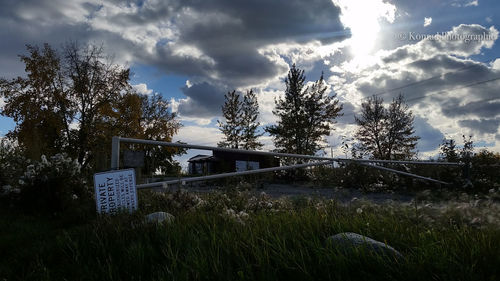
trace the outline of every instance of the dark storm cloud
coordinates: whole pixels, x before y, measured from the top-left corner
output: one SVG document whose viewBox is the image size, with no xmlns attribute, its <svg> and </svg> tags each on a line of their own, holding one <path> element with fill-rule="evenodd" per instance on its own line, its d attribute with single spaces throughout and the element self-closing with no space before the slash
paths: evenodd
<svg viewBox="0 0 500 281">
<path fill-rule="evenodd" d="M 220 114 L 221 110 L 221 106 L 224 102 L 224 94 L 228 91 L 223 87 L 218 87 L 205 82 L 195 84 L 190 87 L 184 87 L 180 90 L 187 96 L 187 99 L 183 99 L 179 101 L 178 112 L 183 116 L 194 116 L 202 118 L 210 118 Z"/>
<path fill-rule="evenodd" d="M 166 71 L 181 71 L 187 74 L 204 77 L 214 77 L 229 86 L 234 88 L 262 83 L 279 75 L 286 73 L 287 65 L 270 59 L 258 50 L 272 44 L 290 42 L 297 43 L 305 43 L 312 40 L 329 41 L 338 41 L 346 37 L 342 33 L 337 32 L 344 30 L 339 20 L 339 9 L 333 5 L 330 0 L 320 1 L 271 1 L 263 0 L 238 2 L 234 1 L 184 1 L 176 7 L 180 11 L 191 11 L 188 13 L 197 13 L 204 19 L 196 21 L 185 20 L 181 17 L 177 23 L 179 30 L 179 37 L 177 43 L 196 47 L 214 62 L 199 60 L 190 60 L 173 55 L 171 47 L 166 46 L 157 48 L 153 55 L 145 58 Z M 199 108 L 207 105 L 206 111 L 211 112 L 213 108 L 217 108 L 214 114 L 220 113 L 220 102 L 214 107 L 205 102 L 206 91 L 202 90 L 196 92 L 192 88 L 190 98 L 184 105 L 184 108 Z M 197 114 L 198 110 L 180 110 L 181 114 L 193 117 L 202 116 Z M 218 97 L 209 101 L 213 103 L 223 100 L 221 91 Z"/>
<path fill-rule="evenodd" d="M 481 119 L 475 120 L 477 119 L 467 120 L 461 120 L 459 121 L 459 125 L 469 128 L 474 131 L 478 132 L 482 134 L 495 134 L 497 133 L 500 126 L 500 118 L 495 118 L 497 119 Z"/>
<path fill-rule="evenodd" d="M 188 76 L 200 81 L 212 81 L 216 84 L 225 84 L 233 88 L 263 83 L 287 72 L 287 64 L 278 57 L 271 58 L 258 50 L 271 45 L 287 43 L 301 44 L 313 41 L 328 42 L 340 41 L 348 36 L 339 20 L 340 10 L 329 0 L 300 1 L 296 0 L 275 0 L 238 1 L 224 0 L 205 1 L 185 0 L 153 1 L 62 1 L 35 0 L 29 1 L 6 1 L 2 6 L 0 22 L 2 26 L 0 37 L 9 39 L 0 42 L 2 65 L 0 76 L 12 75 L 12 68 L 6 70 L 4 65 L 14 65 L 25 43 L 40 44 L 47 42 L 56 47 L 68 40 L 103 43 L 109 52 L 114 52 L 117 58 L 133 63 L 153 64 L 165 72 Z M 206 91 L 194 92 L 195 88 L 190 91 L 189 101 L 199 105 L 204 104 Z M 195 115 L 197 111 L 185 110 Z M 221 101 L 220 97 L 211 101 Z"/>
<path fill-rule="evenodd" d="M 427 152 L 432 151 L 439 147 L 444 137 L 441 131 L 431 126 L 427 121 L 427 119 L 416 116 L 414 122 L 415 134 L 421 138 L 418 142 L 418 150 L 421 152 Z"/>
<path fill-rule="evenodd" d="M 494 117 L 500 115 L 500 100 L 496 101 L 485 101 L 481 100 L 479 101 L 471 102 L 461 105 L 461 100 L 457 98 L 450 98 L 447 102 L 442 105 L 442 111 L 446 116 L 451 117 L 457 117 L 471 114 L 480 117 L 484 118 L 488 118 Z"/>
<path fill-rule="evenodd" d="M 343 115 L 335 119 L 340 124 L 353 124 L 355 119 L 355 117 L 354 119 L 355 114 L 359 114 L 359 112 L 357 112 L 355 107 L 348 101 L 342 101 L 342 105 L 343 107 L 341 112 Z"/>
</svg>

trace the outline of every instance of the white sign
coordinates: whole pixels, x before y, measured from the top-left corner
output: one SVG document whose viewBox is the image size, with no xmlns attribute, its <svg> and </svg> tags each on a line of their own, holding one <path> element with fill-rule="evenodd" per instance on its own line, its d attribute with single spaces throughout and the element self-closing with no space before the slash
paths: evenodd
<svg viewBox="0 0 500 281">
<path fill-rule="evenodd" d="M 134 169 L 127 169 L 123 170 L 119 170 L 99 173 L 94 174 L 95 192 L 97 212 L 102 213 L 115 213 L 121 209 L 125 209 L 131 212 L 137 209 L 138 205 L 135 178 L 135 173 Z"/>
</svg>

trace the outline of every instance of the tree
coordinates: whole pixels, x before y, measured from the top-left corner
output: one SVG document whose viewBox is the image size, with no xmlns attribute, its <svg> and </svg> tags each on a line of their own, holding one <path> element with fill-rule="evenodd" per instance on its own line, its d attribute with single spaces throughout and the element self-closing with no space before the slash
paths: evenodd
<svg viewBox="0 0 500 281">
<path fill-rule="evenodd" d="M 387 109 L 383 107 L 383 99 L 376 96 L 370 97 L 366 102 L 362 103 L 362 111 L 360 117 L 355 116 L 355 123 L 359 126 L 355 136 L 364 146 L 362 149 L 366 152 L 370 153 L 375 159 L 409 159 L 415 155 L 414 151 L 419 137 L 414 135 L 415 131 L 413 126 L 414 118 L 408 106 L 404 102 L 403 96 L 401 95 L 394 99 Z"/>
<path fill-rule="evenodd" d="M 128 82 L 130 78 L 130 70 L 111 63 L 105 60 L 102 46 L 98 46 L 92 45 L 81 48 L 75 43 L 69 43 L 64 49 L 67 75 L 70 81 L 70 98 L 75 106 L 73 111 L 77 113 L 73 117 L 79 126 L 73 137 L 70 141 L 71 146 L 79 162 L 80 162 L 84 168 L 95 155 L 92 152 L 92 148 L 103 144 L 98 142 L 93 133 L 97 122 L 99 122 L 101 109 L 112 103 L 116 103 L 124 93 L 128 93 L 132 92 L 132 88 Z"/>
<path fill-rule="evenodd" d="M 2 78 L 0 82 L 0 94 L 6 103 L 0 114 L 13 118 L 16 125 L 15 129 L 7 134 L 10 139 L 14 139 L 30 158 L 39 158 L 42 153 L 52 154 L 66 147 L 69 137 L 69 124 L 73 113 L 68 109 L 74 105 L 67 97 L 69 91 L 59 55 L 46 43 L 42 49 L 34 46 L 27 45 L 29 56 L 21 55 L 20 59 L 25 65 L 26 77 L 18 77 L 9 81 Z"/>
<path fill-rule="evenodd" d="M 241 143 L 243 149 L 251 150 L 255 150 L 260 148 L 264 145 L 257 140 L 262 134 L 258 134 L 257 130 L 261 123 L 257 121 L 259 113 L 259 107 L 258 103 L 257 98 L 253 90 L 248 90 L 244 96 L 242 104 L 241 131 Z"/>
<path fill-rule="evenodd" d="M 241 148 L 249 150 L 254 150 L 264 146 L 256 140 L 262 135 L 257 133 L 257 130 L 260 125 L 257 121 L 259 113 L 259 108 L 257 98 L 253 90 L 247 91 L 243 96 L 243 100 L 240 99 L 240 95 L 234 90 L 225 94 L 225 102 L 221 109 L 225 122 L 218 121 L 219 128 L 224 135 L 224 140 L 218 143 L 218 146 L 223 147 L 235 148 L 236 149 Z"/>
<path fill-rule="evenodd" d="M 459 160 L 459 155 L 457 152 L 456 143 L 454 139 L 443 139 L 443 141 L 440 147 L 441 152 L 440 153 L 441 158 L 449 162 L 458 162 Z"/>
<path fill-rule="evenodd" d="M 5 99 L 5 106 L 1 114 L 15 119 L 16 127 L 8 136 L 17 141 L 30 158 L 40 158 L 41 154 L 52 155 L 59 152 L 67 152 L 71 157 L 76 158 L 85 169 L 90 163 L 95 163 L 97 154 L 101 157 L 108 155 L 112 136 L 117 135 L 170 141 L 180 126 L 175 115 L 169 112 L 169 104 L 160 97 L 155 96 L 147 97 L 136 94 L 129 83 L 130 70 L 111 63 L 104 56 L 103 48 L 94 45 L 82 47 L 73 42 L 64 47 L 61 55 L 47 44 L 42 48 L 27 45 L 29 55 L 20 57 L 26 66 L 27 77 L 20 77 L 10 80 L 0 79 L 0 96 Z"/>
<path fill-rule="evenodd" d="M 323 79 L 323 75 L 310 87 L 305 87 L 305 78 L 304 71 L 297 68 L 294 63 L 291 68 L 285 80 L 286 88 L 284 98 L 280 98 L 275 101 L 276 108 L 273 112 L 279 119 L 277 124 L 269 126 L 265 129 L 274 139 L 274 143 L 277 151 L 280 152 L 312 155 L 320 149 L 323 141 L 323 137 L 329 135 L 332 129 L 335 118 L 341 115 L 340 112 L 342 108 L 335 96 L 328 96 L 326 93 L 327 88 Z"/>
<path fill-rule="evenodd" d="M 148 96 L 142 96 L 142 113 L 140 125 L 143 129 L 139 137 L 145 139 L 155 140 L 159 141 L 172 142 L 173 136 L 178 132 L 182 125 L 178 120 L 176 114 L 171 112 L 169 102 L 163 98 L 160 94 L 155 94 Z M 144 146 L 146 160 L 149 166 L 146 166 L 146 173 L 152 173 L 158 168 L 163 171 L 180 172 L 181 167 L 178 162 L 173 160 L 173 156 L 185 153 L 185 149 L 161 146 Z"/>
<path fill-rule="evenodd" d="M 240 145 L 241 139 L 241 134 L 240 136 L 242 130 L 241 126 L 242 114 L 242 103 L 240 99 L 240 95 L 236 93 L 236 89 L 231 92 L 228 92 L 225 96 L 225 102 L 222 108 L 222 113 L 225 120 L 224 122 L 218 121 L 218 125 L 220 130 L 223 134 L 223 141 L 219 142 L 218 145 L 220 147 L 224 147 L 238 149 Z"/>
</svg>

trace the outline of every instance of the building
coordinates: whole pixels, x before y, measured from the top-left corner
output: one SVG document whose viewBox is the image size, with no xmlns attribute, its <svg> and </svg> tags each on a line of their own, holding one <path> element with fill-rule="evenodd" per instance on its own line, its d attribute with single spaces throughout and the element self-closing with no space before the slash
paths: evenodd
<svg viewBox="0 0 500 281">
<path fill-rule="evenodd" d="M 188 160 L 188 173 L 193 175 L 198 174 L 209 174 L 224 173 L 259 169 L 279 166 L 279 159 L 275 157 L 271 156 L 249 154 L 241 153 L 229 152 L 213 151 L 213 155 L 196 155 Z"/>
<path fill-rule="evenodd" d="M 193 175 L 198 174 L 211 174 L 215 173 L 216 160 L 215 157 L 207 155 L 196 155 L 188 160 L 188 173 Z"/>
</svg>

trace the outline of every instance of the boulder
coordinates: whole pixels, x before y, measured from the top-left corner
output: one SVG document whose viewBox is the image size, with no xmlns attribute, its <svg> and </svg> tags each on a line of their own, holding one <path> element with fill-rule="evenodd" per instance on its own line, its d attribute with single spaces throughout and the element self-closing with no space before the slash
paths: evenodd
<svg viewBox="0 0 500 281">
<path fill-rule="evenodd" d="M 160 225 L 164 223 L 169 224 L 173 222 L 175 218 L 174 216 L 169 213 L 165 212 L 157 212 L 149 214 L 145 217 L 145 221 L 148 223 L 152 223 Z"/>
<path fill-rule="evenodd" d="M 399 258 L 403 257 L 399 252 L 392 247 L 384 243 L 362 235 L 356 233 L 346 232 L 344 233 L 340 233 L 329 237 L 328 240 L 330 242 L 336 247 L 345 253 L 352 253 L 357 248 L 362 246 L 366 249 L 374 253 Z"/>
</svg>

